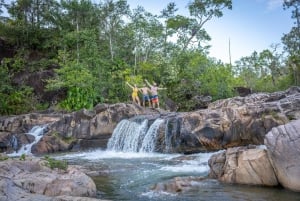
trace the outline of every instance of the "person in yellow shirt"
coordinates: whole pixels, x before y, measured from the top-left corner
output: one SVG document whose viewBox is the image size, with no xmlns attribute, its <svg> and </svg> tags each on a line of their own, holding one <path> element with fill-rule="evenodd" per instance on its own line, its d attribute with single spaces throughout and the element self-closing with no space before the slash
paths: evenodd
<svg viewBox="0 0 300 201">
<path fill-rule="evenodd" d="M 140 104 L 140 100 L 138 94 L 139 89 L 136 85 L 135 83 L 134 86 L 130 85 L 127 81 L 126 83 L 131 89 L 132 87 L 132 98 L 133 102 L 138 104 L 139 106 Z"/>
</svg>

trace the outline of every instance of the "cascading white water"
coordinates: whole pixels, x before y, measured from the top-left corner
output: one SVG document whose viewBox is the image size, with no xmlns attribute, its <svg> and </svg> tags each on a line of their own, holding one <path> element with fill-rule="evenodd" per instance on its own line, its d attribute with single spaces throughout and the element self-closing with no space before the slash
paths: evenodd
<svg viewBox="0 0 300 201">
<path fill-rule="evenodd" d="M 157 132 L 160 125 L 164 120 L 160 119 L 156 119 L 148 130 L 148 120 L 146 119 L 141 121 L 135 121 L 123 120 L 118 124 L 113 133 L 111 138 L 110 138 L 107 146 L 108 150 L 128 152 L 153 152 L 155 147 Z"/>
<path fill-rule="evenodd" d="M 43 137 L 44 131 L 47 127 L 47 125 L 42 125 L 44 126 L 34 126 L 27 134 L 33 135 L 35 139 L 32 143 L 23 145 L 22 146 L 20 149 L 20 150 L 13 152 L 15 153 L 8 154 L 8 155 L 13 157 L 16 156 L 21 156 L 23 154 L 27 155 L 31 155 L 31 147 L 38 142 L 39 142 L 42 137 Z"/>
<path fill-rule="evenodd" d="M 160 124 L 164 122 L 164 120 L 162 119 L 156 119 L 152 125 L 151 125 L 146 134 L 143 140 L 140 150 L 140 152 L 152 152 L 154 151 L 157 137 L 157 132 L 160 125 Z"/>
<path fill-rule="evenodd" d="M 145 120 L 141 122 L 132 121 L 126 120 L 122 120 L 117 126 L 114 130 L 111 138 L 109 139 L 107 147 L 108 147 L 108 150 L 120 151 L 129 152 L 136 152 L 138 151 L 140 138 L 145 135 L 148 127 L 148 120 Z"/>
</svg>

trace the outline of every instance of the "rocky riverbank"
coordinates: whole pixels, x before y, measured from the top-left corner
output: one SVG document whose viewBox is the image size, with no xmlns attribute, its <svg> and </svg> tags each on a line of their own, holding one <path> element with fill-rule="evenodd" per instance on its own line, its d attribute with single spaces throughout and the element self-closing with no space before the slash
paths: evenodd
<svg viewBox="0 0 300 201">
<path fill-rule="evenodd" d="M 51 167 L 49 161 L 37 158 L 10 158 L 0 162 L 0 201 L 7 201 L 20 200 L 29 201 L 67 201 L 71 200 L 86 201 L 95 201 L 100 199 L 96 199 L 96 186 L 92 179 L 75 167 L 70 166 L 65 169 Z"/>
<path fill-rule="evenodd" d="M 177 113 L 154 109 L 146 109 L 134 104 L 121 103 L 112 105 L 100 104 L 90 111 L 85 110 L 69 113 L 60 113 L 52 111 L 5 117 L 0 117 L 0 147 L 2 152 L 10 153 L 19 149 L 22 145 L 30 143 L 34 140 L 31 135 L 26 132 L 34 126 L 39 125 L 47 125 L 40 141 L 32 147 L 31 152 L 36 155 L 65 151 L 76 151 L 97 148 L 105 149 L 114 129 L 119 122 L 127 118 L 133 121 L 137 119 L 147 119 L 150 125 L 159 118 L 164 120 L 158 129 L 156 151 L 166 153 L 195 153 L 220 150 L 227 150 L 212 157 L 209 163 L 211 168 L 210 177 L 228 183 L 274 186 L 281 185 L 286 188 L 295 191 L 300 191 L 299 165 L 300 121 L 300 87 L 293 87 L 282 92 L 252 94 L 245 97 L 237 97 L 212 103 L 205 109 L 183 113 Z M 1 180 L 2 192 L 6 192 L 6 198 L 21 188 L 21 196 L 31 196 L 30 191 L 39 192 L 38 196 L 46 196 L 52 191 L 32 180 L 24 186 L 24 182 L 31 175 L 43 175 L 51 184 L 56 183 L 70 189 L 80 188 L 80 194 L 72 194 L 67 190 L 57 189 L 54 191 L 67 193 L 48 195 L 53 197 L 62 196 L 95 196 L 93 184 L 89 184 L 89 190 L 83 189 L 79 185 L 66 184 L 49 170 L 43 172 L 45 168 L 37 164 L 41 163 L 31 159 L 32 164 L 23 163 L 24 167 L 35 167 L 26 172 L 24 181 L 16 181 L 14 177 L 4 177 L 13 173 L 15 166 L 19 167 L 21 162 L 11 159 L 6 162 L 1 162 L 4 166 Z M 77 170 L 73 169 L 59 176 L 73 179 L 71 175 Z M 188 186 L 189 179 L 184 179 L 184 186 Z M 20 168 L 15 172 L 22 172 L 24 168 Z M 83 176 L 87 182 L 89 179 Z M 175 179 L 177 183 L 181 179 Z M 35 180 L 40 181 L 38 176 Z"/>
<path fill-rule="evenodd" d="M 286 124 L 274 128 L 265 136 L 265 145 L 251 145 L 240 147 L 229 148 L 211 156 L 209 160 L 210 172 L 208 178 L 200 177 L 176 177 L 166 182 L 153 185 L 152 190 L 157 191 L 162 191 L 170 193 L 176 193 L 189 191 L 201 184 L 202 180 L 213 179 L 217 179 L 219 182 L 238 185 L 252 185 L 268 187 L 283 187 L 292 191 L 300 192 L 300 149 L 300 120 L 296 120 Z"/>
</svg>

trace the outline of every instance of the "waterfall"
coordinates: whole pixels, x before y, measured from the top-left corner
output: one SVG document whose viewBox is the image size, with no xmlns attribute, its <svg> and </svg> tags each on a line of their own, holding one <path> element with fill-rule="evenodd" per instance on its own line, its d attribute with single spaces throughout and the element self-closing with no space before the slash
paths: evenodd
<svg viewBox="0 0 300 201">
<path fill-rule="evenodd" d="M 33 135 L 35 139 L 32 143 L 23 145 L 22 146 L 20 149 L 20 150 L 13 152 L 15 153 L 7 154 L 10 156 L 21 156 L 23 154 L 27 155 L 31 155 L 31 147 L 38 142 L 39 142 L 42 137 L 43 137 L 45 129 L 47 128 L 47 125 L 42 125 L 44 126 L 34 126 L 27 134 Z"/>
<path fill-rule="evenodd" d="M 148 129 L 148 122 L 147 118 L 142 120 L 122 120 L 117 126 L 113 132 L 112 137 L 109 139 L 107 147 L 108 147 L 108 150 L 128 152 L 154 152 L 157 136 L 157 131 L 161 123 L 165 121 L 162 119 L 156 119 Z"/>
<path fill-rule="evenodd" d="M 143 140 L 142 145 L 140 151 L 141 152 L 152 152 L 154 151 L 157 137 L 157 132 L 160 125 L 160 124 L 164 122 L 164 120 L 162 119 L 156 119 L 154 123 L 151 125 L 146 134 Z"/>
<path fill-rule="evenodd" d="M 18 141 L 15 135 L 12 135 L 12 136 L 9 141 L 9 145 L 13 148 L 14 151 L 17 151 L 18 147 Z"/>
</svg>

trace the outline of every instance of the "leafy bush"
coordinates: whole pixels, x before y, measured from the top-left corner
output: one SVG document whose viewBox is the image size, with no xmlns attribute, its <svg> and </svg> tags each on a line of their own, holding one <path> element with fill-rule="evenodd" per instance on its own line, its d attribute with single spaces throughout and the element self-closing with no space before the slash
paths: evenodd
<svg viewBox="0 0 300 201">
<path fill-rule="evenodd" d="M 19 159 L 20 160 L 25 161 L 26 159 L 26 155 L 24 154 L 22 154 Z"/>
<path fill-rule="evenodd" d="M 60 103 L 61 107 L 69 111 L 74 110 L 78 110 L 84 108 L 89 109 L 93 107 L 96 99 L 96 92 L 94 88 L 95 79 L 92 75 L 89 70 L 85 68 L 83 64 L 78 63 L 75 61 L 71 61 L 66 64 L 61 68 L 56 70 L 57 76 L 53 79 L 48 80 L 47 89 L 50 90 L 54 90 L 64 88 L 68 90 L 67 98 Z"/>
<path fill-rule="evenodd" d="M 4 161 L 8 159 L 8 157 L 4 155 L 0 154 L 0 161 Z"/>
<path fill-rule="evenodd" d="M 48 163 L 45 165 L 51 168 L 52 169 L 56 168 L 61 169 L 66 171 L 68 167 L 68 165 L 66 161 L 62 161 L 51 158 L 49 156 L 45 156 L 44 159 L 44 161 L 45 159 Z"/>
</svg>

